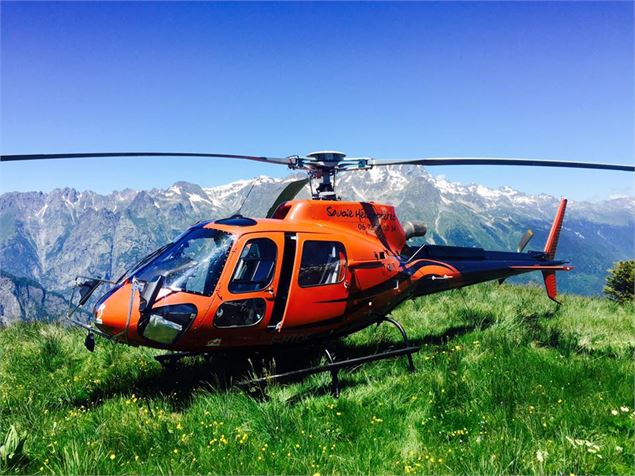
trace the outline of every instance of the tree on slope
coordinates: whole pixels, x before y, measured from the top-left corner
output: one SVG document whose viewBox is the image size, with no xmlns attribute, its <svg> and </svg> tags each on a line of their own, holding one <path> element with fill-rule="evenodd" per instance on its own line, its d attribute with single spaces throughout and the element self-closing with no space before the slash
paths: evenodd
<svg viewBox="0 0 635 476">
<path fill-rule="evenodd" d="M 635 282 L 635 260 L 628 260 L 616 262 L 613 268 L 609 270 L 609 274 L 604 288 L 604 292 L 608 298 L 620 303 L 631 302 L 633 301 Z"/>
</svg>

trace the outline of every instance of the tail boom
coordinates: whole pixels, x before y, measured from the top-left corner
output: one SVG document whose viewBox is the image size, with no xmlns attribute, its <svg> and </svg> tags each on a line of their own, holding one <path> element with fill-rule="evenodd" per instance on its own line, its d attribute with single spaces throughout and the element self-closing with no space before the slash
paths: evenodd
<svg viewBox="0 0 635 476">
<path fill-rule="evenodd" d="M 403 265 L 405 271 L 413 282 L 413 292 L 415 296 L 428 294 L 493 280 L 503 280 L 508 277 L 533 271 L 541 271 L 548 297 L 556 302 L 557 292 L 556 271 L 571 271 L 573 266 L 568 266 L 565 261 L 555 259 L 556 252 L 563 223 L 567 200 L 562 198 L 543 251 L 515 252 L 488 251 L 478 248 L 426 245 L 417 250 Z"/>
<path fill-rule="evenodd" d="M 546 259 L 545 253 L 517 253 L 480 250 L 482 255 L 466 257 L 467 253 L 476 255 L 479 250 L 474 248 L 445 247 L 441 250 L 437 250 L 431 245 L 427 245 L 429 254 L 435 254 L 439 251 L 444 251 L 445 257 L 435 256 L 435 260 L 424 258 L 412 261 L 407 269 L 414 283 L 414 295 L 423 295 L 493 280 L 497 280 L 534 271 L 539 271 L 553 275 L 558 271 L 569 271 L 574 268 L 562 261 Z M 547 293 L 550 298 L 555 299 L 555 283 L 549 286 Z M 555 278 L 549 278 L 550 283 Z"/>
</svg>

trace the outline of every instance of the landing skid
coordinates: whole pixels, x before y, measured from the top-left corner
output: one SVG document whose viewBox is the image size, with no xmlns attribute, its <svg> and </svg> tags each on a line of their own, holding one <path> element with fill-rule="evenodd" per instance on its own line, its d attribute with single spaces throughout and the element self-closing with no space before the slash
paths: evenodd
<svg viewBox="0 0 635 476">
<path fill-rule="evenodd" d="M 324 347 L 324 353 L 328 361 L 327 364 L 263 377 L 250 380 L 239 384 L 239 386 L 247 388 L 290 378 L 297 378 L 324 372 L 330 372 L 332 379 L 332 393 L 335 398 L 338 398 L 340 393 L 340 387 L 338 375 L 338 371 L 343 368 L 352 367 L 366 363 L 406 355 L 408 359 L 408 365 L 411 372 L 415 371 L 412 354 L 420 350 L 420 346 L 411 346 L 406 333 L 401 324 L 389 317 L 386 317 L 377 323 L 387 322 L 394 325 L 401 333 L 404 344 L 402 348 L 370 355 L 340 361 L 336 361 L 330 351 Z"/>
<path fill-rule="evenodd" d="M 332 380 L 331 390 L 334 397 L 339 397 L 340 391 L 340 384 L 338 376 L 339 369 L 354 367 L 365 363 L 403 356 L 407 356 L 408 362 L 408 367 L 411 372 L 415 371 L 412 354 L 420 350 L 420 346 L 411 345 L 403 326 L 389 316 L 377 321 L 377 325 L 386 322 L 395 326 L 402 336 L 403 344 L 402 348 L 355 358 L 337 361 L 327 347 L 322 348 L 328 364 L 266 376 L 238 383 L 241 388 L 253 389 L 268 383 L 293 378 L 299 378 L 323 372 L 330 372 Z M 155 359 L 165 368 L 172 366 L 183 358 L 201 356 L 209 358 L 211 354 L 196 352 L 173 352 L 156 356 Z"/>
</svg>

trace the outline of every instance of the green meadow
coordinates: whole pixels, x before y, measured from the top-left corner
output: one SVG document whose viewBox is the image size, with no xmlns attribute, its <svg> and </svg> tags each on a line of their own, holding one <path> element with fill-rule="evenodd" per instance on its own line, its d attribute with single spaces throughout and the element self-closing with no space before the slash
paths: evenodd
<svg viewBox="0 0 635 476">
<path fill-rule="evenodd" d="M 163 369 L 153 358 L 157 351 L 122 346 L 99 340 L 94 354 L 83 349 L 84 333 L 54 324 L 26 323 L 0 330 L 0 445 L 11 432 L 15 454 L 0 461 L 0 474 L 412 474 L 632 474 L 635 465 L 633 391 L 635 334 L 634 305 L 619 306 L 604 299 L 564 295 L 559 309 L 538 287 L 482 285 L 406 302 L 392 315 L 404 325 L 413 343 L 423 346 L 414 356 L 416 373 L 409 373 L 405 357 L 375 362 L 341 372 L 342 394 L 338 400 L 331 397 L 329 374 L 267 386 L 262 392 L 248 393 L 232 383 L 246 376 L 251 364 L 235 353 L 211 359 L 186 359 L 172 369 Z M 336 348 L 337 358 L 357 356 L 401 345 L 397 329 L 383 323 L 341 341 Z M 286 360 L 311 359 L 295 353 Z"/>
</svg>

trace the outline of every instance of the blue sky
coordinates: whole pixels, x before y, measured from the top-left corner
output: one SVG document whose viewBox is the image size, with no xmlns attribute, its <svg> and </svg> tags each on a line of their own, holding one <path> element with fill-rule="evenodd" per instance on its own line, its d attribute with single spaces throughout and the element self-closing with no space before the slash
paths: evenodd
<svg viewBox="0 0 635 476">
<path fill-rule="evenodd" d="M 163 3 L 17 3 L 1 2 L 1 109 L 2 153 L 35 153 L 143 150 L 215 152 L 283 156 L 323 149 L 342 150 L 350 155 L 395 158 L 430 156 L 501 156 L 634 163 L 634 126 L 633 3 Z M 209 186 L 258 175 L 286 176 L 286 169 L 246 162 L 192 159 L 96 159 L 1 164 L 2 191 L 48 190 L 64 186 L 108 192 L 114 189 L 165 187 L 181 179 Z M 430 169 L 462 183 L 476 182 L 495 187 L 507 184 L 523 191 L 594 200 L 633 192 L 633 174 L 593 171 L 459 166 Z"/>
</svg>

